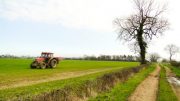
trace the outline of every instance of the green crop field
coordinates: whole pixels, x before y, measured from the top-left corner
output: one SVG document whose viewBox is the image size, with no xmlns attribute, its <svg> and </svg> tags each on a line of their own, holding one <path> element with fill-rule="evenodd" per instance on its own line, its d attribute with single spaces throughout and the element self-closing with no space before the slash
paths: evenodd
<svg viewBox="0 0 180 101">
<path fill-rule="evenodd" d="M 96 61 L 76 60 L 65 60 L 61 61 L 59 65 L 54 69 L 30 69 L 30 63 L 34 60 L 30 59 L 0 59 L 0 86 L 12 84 L 18 82 L 25 80 L 29 81 L 33 80 L 37 80 L 53 76 L 54 74 L 74 72 L 80 71 L 95 70 L 100 70 L 107 69 L 107 71 L 100 71 L 102 72 L 86 75 L 88 76 L 77 77 L 73 79 L 62 80 L 58 80 L 49 82 L 35 84 L 27 86 L 22 87 L 18 87 L 5 89 L 1 89 L 0 92 L 0 99 L 4 99 L 11 98 L 9 99 L 19 96 L 26 96 L 24 97 L 40 94 L 40 93 L 50 91 L 54 89 L 58 89 L 64 87 L 65 85 L 73 83 L 73 85 L 77 85 L 80 83 L 84 82 L 85 80 L 94 79 L 98 76 L 105 74 L 105 73 L 114 71 L 139 65 L 139 63 L 137 62 L 128 62 L 108 61 Z"/>
<path fill-rule="evenodd" d="M 117 68 L 126 67 L 136 66 L 140 64 L 136 62 L 125 62 L 107 61 L 94 61 L 76 60 L 65 60 L 61 61 L 59 65 L 54 69 L 30 69 L 30 65 L 33 60 L 31 59 L 0 59 L 0 85 L 17 81 L 20 81 L 25 79 L 28 80 L 36 80 L 40 78 L 44 78 L 48 77 L 57 73 L 61 73 L 73 71 L 80 71 L 92 69 L 99 69 L 110 68 L 114 68 L 119 67 Z"/>
</svg>

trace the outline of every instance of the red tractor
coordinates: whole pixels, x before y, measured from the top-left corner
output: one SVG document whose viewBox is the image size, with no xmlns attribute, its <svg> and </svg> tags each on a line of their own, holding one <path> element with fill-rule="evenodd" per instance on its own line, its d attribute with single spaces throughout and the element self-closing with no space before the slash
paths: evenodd
<svg viewBox="0 0 180 101">
<path fill-rule="evenodd" d="M 51 68 L 55 68 L 61 59 L 62 58 L 57 57 L 53 57 L 53 53 L 47 52 L 42 52 L 40 57 L 36 58 L 31 64 L 31 68 L 34 69 L 32 68 L 37 68 L 44 69 L 50 67 Z"/>
</svg>

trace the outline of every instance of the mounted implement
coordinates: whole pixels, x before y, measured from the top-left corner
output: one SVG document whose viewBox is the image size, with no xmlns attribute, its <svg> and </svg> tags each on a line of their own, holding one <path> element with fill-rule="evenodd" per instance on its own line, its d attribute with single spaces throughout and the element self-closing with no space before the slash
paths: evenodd
<svg viewBox="0 0 180 101">
<path fill-rule="evenodd" d="M 51 68 L 55 68 L 61 59 L 59 58 L 61 57 L 53 57 L 53 53 L 47 52 L 42 52 L 40 57 L 36 58 L 31 64 L 31 68 L 34 69 L 32 68 L 37 68 L 44 69 L 50 67 Z"/>
</svg>

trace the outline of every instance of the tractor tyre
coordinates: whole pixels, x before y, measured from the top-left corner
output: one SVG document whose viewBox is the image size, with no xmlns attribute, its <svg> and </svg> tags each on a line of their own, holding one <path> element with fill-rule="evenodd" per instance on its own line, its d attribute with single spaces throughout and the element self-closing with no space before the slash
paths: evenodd
<svg viewBox="0 0 180 101">
<path fill-rule="evenodd" d="M 34 62 L 31 63 L 31 69 L 33 69 L 37 68 L 38 64 L 35 60 Z"/>
<path fill-rule="evenodd" d="M 50 62 L 50 66 L 51 68 L 55 68 L 57 65 L 57 60 L 56 59 L 52 59 Z"/>
<path fill-rule="evenodd" d="M 46 65 L 43 61 L 41 64 L 40 62 L 40 67 L 41 69 L 45 69 L 46 67 Z"/>
</svg>

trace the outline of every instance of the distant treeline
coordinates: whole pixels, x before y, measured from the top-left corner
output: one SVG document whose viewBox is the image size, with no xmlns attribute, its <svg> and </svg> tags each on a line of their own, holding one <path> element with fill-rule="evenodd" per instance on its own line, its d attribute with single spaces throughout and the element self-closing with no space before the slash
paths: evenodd
<svg viewBox="0 0 180 101">
<path fill-rule="evenodd" d="M 0 55 L 0 58 L 14 58 L 14 59 L 18 58 L 22 58 L 31 59 L 36 57 L 28 56 L 18 56 L 6 54 L 4 55 Z"/>
<path fill-rule="evenodd" d="M 64 60 L 92 60 L 107 61 L 135 61 L 133 62 L 138 61 L 140 61 L 140 58 L 136 56 L 128 55 L 106 55 L 94 56 L 90 56 L 86 55 L 82 57 L 74 57 L 68 58 L 70 57 L 66 58 L 68 57 L 63 57 Z M 37 57 L 29 56 L 18 56 L 12 55 L 6 54 L 8 55 L 0 55 L 0 58 L 12 58 L 17 59 L 15 58 L 19 59 L 17 58 L 32 59 Z"/>
<path fill-rule="evenodd" d="M 76 58 L 78 57 L 74 58 L 65 58 L 63 59 L 72 60 L 93 60 L 108 61 L 135 61 L 133 62 L 138 61 L 140 61 L 140 58 L 136 56 L 128 55 L 106 55 L 94 56 L 90 56 L 84 55 L 86 56 L 82 57 Z"/>
</svg>

